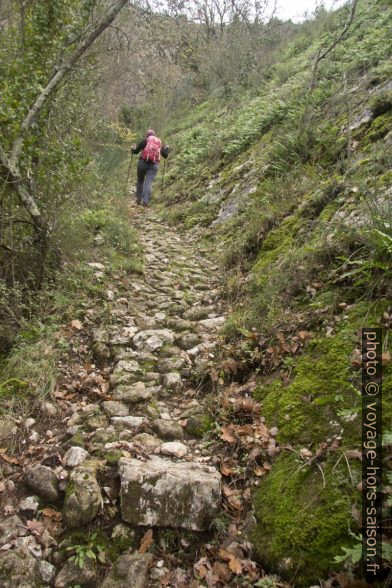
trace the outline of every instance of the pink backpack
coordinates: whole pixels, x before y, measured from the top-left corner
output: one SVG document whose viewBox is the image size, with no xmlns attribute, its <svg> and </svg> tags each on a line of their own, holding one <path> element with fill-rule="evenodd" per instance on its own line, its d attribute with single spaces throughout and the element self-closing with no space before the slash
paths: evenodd
<svg viewBox="0 0 392 588">
<path fill-rule="evenodd" d="M 161 140 L 157 136 L 152 135 L 147 138 L 147 144 L 142 152 L 141 156 L 145 161 L 155 163 L 159 163 L 160 159 L 160 154 L 162 146 Z"/>
</svg>

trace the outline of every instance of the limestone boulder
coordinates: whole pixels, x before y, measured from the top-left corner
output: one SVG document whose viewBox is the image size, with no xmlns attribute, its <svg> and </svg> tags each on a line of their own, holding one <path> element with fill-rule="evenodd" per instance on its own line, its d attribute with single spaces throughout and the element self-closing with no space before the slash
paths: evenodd
<svg viewBox="0 0 392 588">
<path fill-rule="evenodd" d="M 135 553 L 127 553 L 119 557 L 111 570 L 99 587 L 100 588 L 146 588 L 148 585 L 148 569 L 152 561 L 152 554 L 142 554 L 137 552 Z"/>
<path fill-rule="evenodd" d="M 137 334 L 133 337 L 133 343 L 136 349 L 142 349 L 150 352 L 154 352 L 161 348 L 167 344 L 172 344 L 174 340 L 174 336 L 173 332 L 167 329 L 161 329 L 159 330 L 150 330 L 142 331 Z"/>
<path fill-rule="evenodd" d="M 20 547 L 11 551 L 0 553 L 0 586 L 3 588 L 40 588 L 42 584 L 39 574 L 38 566 L 37 562 L 30 552 L 26 547 Z"/>
<path fill-rule="evenodd" d="M 96 585 L 97 568 L 94 560 L 89 558 L 85 558 L 83 566 L 81 569 L 73 560 L 68 560 L 62 568 L 56 577 L 54 586 L 57 588 L 68 588 L 72 586 L 87 586 L 92 587 Z"/>
<path fill-rule="evenodd" d="M 177 343 L 180 348 L 184 350 L 187 350 L 193 348 L 199 344 L 200 342 L 200 336 L 194 333 L 184 333 L 177 338 Z"/>
<path fill-rule="evenodd" d="M 67 486 L 63 509 L 63 518 L 65 523 L 68 528 L 78 528 L 91 522 L 96 516 L 102 504 L 102 498 L 99 486 L 96 479 L 93 467 L 81 466 L 72 471 Z"/>
<path fill-rule="evenodd" d="M 17 515 L 13 515 L 0 521 L 0 546 L 5 544 L 18 537 L 25 534 L 25 527 L 21 519 Z"/>
<path fill-rule="evenodd" d="M 180 371 L 185 365 L 185 360 L 181 357 L 176 358 L 172 357 L 170 358 L 165 358 L 160 360 L 157 365 L 157 369 L 160 374 L 164 374 L 170 372 Z"/>
<path fill-rule="evenodd" d="M 147 420 L 145 417 L 129 415 L 130 416 L 118 417 L 112 417 L 111 422 L 114 426 L 118 428 L 129 429 L 135 431 L 140 429 L 141 427 Z"/>
<path fill-rule="evenodd" d="M 140 402 L 145 402 L 150 400 L 159 390 L 155 387 L 146 387 L 144 382 L 136 382 L 135 384 L 128 386 L 119 386 L 115 388 L 112 395 L 115 400 L 123 402 L 127 404 L 136 404 Z"/>
<path fill-rule="evenodd" d="M 136 526 L 181 528 L 194 531 L 204 531 L 208 529 L 212 520 L 219 510 L 221 499 L 221 475 L 214 468 L 195 462 L 173 462 L 153 455 L 149 460 L 144 462 L 134 459 L 121 459 L 119 463 L 121 482 L 120 500 L 122 517 L 124 521 Z"/>
<path fill-rule="evenodd" d="M 225 322 L 225 317 L 221 316 L 219 317 L 206 319 L 199 322 L 199 326 L 201 327 L 205 330 L 209 332 L 213 332 L 216 331 L 222 327 Z"/>
<path fill-rule="evenodd" d="M 109 417 L 118 416 L 129 416 L 129 410 L 127 406 L 123 403 L 116 400 L 103 401 L 102 406 L 103 410 Z"/>
<path fill-rule="evenodd" d="M 39 496 L 45 500 L 54 503 L 58 501 L 60 497 L 59 481 L 55 473 L 48 466 L 38 465 L 27 469 L 24 475 L 24 483 L 30 488 Z"/>
<path fill-rule="evenodd" d="M 153 428 L 157 434 L 160 438 L 170 440 L 174 440 L 183 439 L 184 435 L 183 429 L 180 424 L 174 421 L 163 419 L 155 419 L 152 424 Z"/>
<path fill-rule="evenodd" d="M 184 319 L 191 321 L 198 321 L 207 318 L 209 314 L 213 311 L 213 309 L 208 307 L 202 306 L 194 306 L 187 310 L 184 314 Z"/>
<path fill-rule="evenodd" d="M 184 443 L 174 441 L 170 442 L 171 441 L 163 443 L 160 447 L 160 453 L 166 456 L 180 458 L 185 456 L 188 452 L 188 448 Z"/>
<path fill-rule="evenodd" d="M 89 457 L 89 453 L 83 448 L 79 446 L 71 446 L 65 454 L 63 458 L 63 465 L 67 467 L 73 468 L 80 465 Z"/>
<path fill-rule="evenodd" d="M 142 373 L 142 368 L 136 360 L 120 360 L 113 372 L 110 378 L 110 381 L 113 386 L 123 384 L 127 385 L 135 382 L 135 381 Z"/>
<path fill-rule="evenodd" d="M 181 376 L 178 372 L 170 372 L 162 375 L 162 385 L 165 390 L 169 390 L 175 392 L 180 392 L 183 386 Z"/>
</svg>

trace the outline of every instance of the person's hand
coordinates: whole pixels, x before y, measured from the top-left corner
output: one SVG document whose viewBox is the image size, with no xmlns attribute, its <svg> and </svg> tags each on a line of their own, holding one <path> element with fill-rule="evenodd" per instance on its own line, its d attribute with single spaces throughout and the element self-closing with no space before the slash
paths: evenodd
<svg viewBox="0 0 392 588">
<path fill-rule="evenodd" d="M 136 144 L 132 144 L 131 149 L 134 150 L 136 149 Z"/>
<path fill-rule="evenodd" d="M 168 151 L 170 149 L 170 145 L 168 144 L 167 143 L 165 147 Z"/>
</svg>

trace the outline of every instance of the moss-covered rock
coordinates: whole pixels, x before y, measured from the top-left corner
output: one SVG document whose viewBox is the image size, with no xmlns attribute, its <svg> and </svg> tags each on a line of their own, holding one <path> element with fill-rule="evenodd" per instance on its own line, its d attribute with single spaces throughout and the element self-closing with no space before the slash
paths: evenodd
<svg viewBox="0 0 392 588">
<path fill-rule="evenodd" d="M 0 583 L 3 588 L 13 588 L 17 587 L 26 588 L 39 588 L 42 584 L 39 575 L 37 562 L 27 548 L 20 547 L 10 551 L 0 554 Z"/>
<path fill-rule="evenodd" d="M 187 433 L 191 436 L 201 438 L 210 431 L 213 427 L 214 422 L 210 414 L 196 414 L 190 416 L 187 420 L 186 426 L 185 428 Z"/>
<path fill-rule="evenodd" d="M 325 488 L 321 473 L 315 464 L 304 467 L 303 462 L 294 454 L 283 453 L 276 461 L 269 476 L 261 485 L 256 494 L 255 504 L 258 524 L 252 538 L 259 557 L 267 569 L 277 571 L 297 586 L 308 587 L 335 569 L 334 556 L 340 554 L 342 545 L 347 544 L 347 530 L 352 524 L 352 505 L 360 500 L 360 495 L 351 485 L 349 472 L 343 459 L 337 465 L 338 455 L 331 456 L 326 463 L 319 466 L 323 468 L 325 479 Z M 359 482 L 359 471 L 351 463 L 351 473 Z"/>
<path fill-rule="evenodd" d="M 355 334 L 351 330 L 342 332 L 330 338 L 319 338 L 309 343 L 308 348 L 298 359 L 294 360 L 295 368 L 290 383 L 285 383 L 280 377 L 271 383 L 260 387 L 255 393 L 256 398 L 262 402 L 262 411 L 269 425 L 277 425 L 279 430 L 278 437 L 279 442 L 298 443 L 316 445 L 334 433 L 338 433 L 345 421 L 338 422 L 337 411 L 350 409 L 354 412 L 360 410 L 359 392 L 352 382 L 356 375 L 350 363 L 350 357 L 356 345 Z M 359 429 L 351 422 L 352 435 L 359 434 Z"/>
<path fill-rule="evenodd" d="M 102 503 L 102 498 L 99 486 L 95 476 L 95 465 L 85 461 L 85 464 L 75 469 L 71 474 L 66 490 L 63 511 L 63 518 L 65 523 L 68 528 L 77 528 L 89 523 L 95 518 Z"/>
</svg>

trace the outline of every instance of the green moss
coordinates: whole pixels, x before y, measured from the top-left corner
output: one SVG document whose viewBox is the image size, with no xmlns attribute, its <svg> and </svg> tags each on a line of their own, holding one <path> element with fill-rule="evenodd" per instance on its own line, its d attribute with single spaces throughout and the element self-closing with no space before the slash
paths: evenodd
<svg viewBox="0 0 392 588">
<path fill-rule="evenodd" d="M 352 488 L 347 467 L 341 460 L 336 468 L 337 455 L 329 458 L 326 464 L 321 464 L 325 478 L 325 489 L 320 471 L 315 465 L 303 467 L 303 462 L 293 454 L 284 453 L 276 460 L 270 475 L 261 485 L 256 494 L 255 501 L 256 513 L 258 522 L 252 538 L 262 563 L 271 571 L 277 571 L 297 586 L 307 587 L 336 568 L 333 557 L 339 553 L 341 546 L 347 543 L 347 530 L 352 522 L 352 504 L 360 498 L 359 494 Z M 356 482 L 359 474 L 351 463 L 351 470 Z"/>
<path fill-rule="evenodd" d="M 386 135 L 392 130 L 392 111 L 390 111 L 377 117 L 372 123 L 369 130 L 366 134 L 364 138 L 364 144 L 371 143 L 383 138 Z"/>
<path fill-rule="evenodd" d="M 68 481 L 65 491 L 65 499 L 69 498 L 71 495 L 75 493 L 75 486 L 72 481 Z"/>
<path fill-rule="evenodd" d="M 70 440 L 71 447 L 72 446 L 77 446 L 84 447 L 85 439 L 85 433 L 81 431 L 77 431 Z"/>
<path fill-rule="evenodd" d="M 213 429 L 214 425 L 214 421 L 209 413 L 202 415 L 195 415 L 188 418 L 186 430 L 192 436 L 201 438 L 211 430 Z"/>
<path fill-rule="evenodd" d="M 135 540 L 134 533 L 132 529 L 128 529 L 128 533 L 116 537 L 112 537 L 108 543 L 106 552 L 108 555 L 110 560 L 114 561 L 123 553 L 135 547 Z"/>
<path fill-rule="evenodd" d="M 123 457 L 123 454 L 121 450 L 114 450 L 104 454 L 105 459 L 106 459 L 109 464 L 117 464 L 119 460 Z"/>
<path fill-rule="evenodd" d="M 277 425 L 279 430 L 278 440 L 282 442 L 316 444 L 326 439 L 331 433 L 340 430 L 331 428 L 331 421 L 337 421 L 336 412 L 338 408 L 360 409 L 360 404 L 357 391 L 352 382 L 354 373 L 350 365 L 350 355 L 355 347 L 355 333 L 348 331 L 329 338 L 317 339 L 309 344 L 304 354 L 296 360 L 295 372 L 290 383 L 286 384 L 279 379 L 270 385 L 261 386 L 255 394 L 258 400 L 262 402 L 262 411 L 268 423 Z"/>
</svg>

